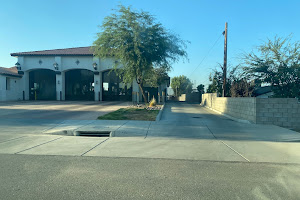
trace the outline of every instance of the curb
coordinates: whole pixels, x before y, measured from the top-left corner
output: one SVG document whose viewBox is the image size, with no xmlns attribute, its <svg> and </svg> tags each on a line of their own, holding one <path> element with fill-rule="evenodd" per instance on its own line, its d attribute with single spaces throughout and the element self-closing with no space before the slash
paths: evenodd
<svg viewBox="0 0 300 200">
<path fill-rule="evenodd" d="M 161 119 L 162 114 L 164 109 L 165 103 L 164 103 L 161 108 L 158 115 L 157 116 L 155 121 L 160 121 Z"/>
</svg>

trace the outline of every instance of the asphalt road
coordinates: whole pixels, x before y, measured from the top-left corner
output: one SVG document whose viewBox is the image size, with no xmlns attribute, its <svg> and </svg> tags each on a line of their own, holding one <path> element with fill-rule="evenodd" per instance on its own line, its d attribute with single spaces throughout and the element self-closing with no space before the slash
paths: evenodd
<svg viewBox="0 0 300 200">
<path fill-rule="evenodd" d="M 300 166 L 266 163 L 217 162 L 158 159 L 116 158 L 55 156 L 11 155 L 0 155 L 1 183 L 0 181 L 1 199 L 45 200 L 49 199 L 250 199 L 300 199 Z"/>
</svg>

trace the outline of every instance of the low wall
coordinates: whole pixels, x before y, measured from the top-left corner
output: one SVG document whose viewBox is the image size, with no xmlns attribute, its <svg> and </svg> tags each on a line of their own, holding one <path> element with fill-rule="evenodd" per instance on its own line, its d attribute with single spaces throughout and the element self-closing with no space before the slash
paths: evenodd
<svg viewBox="0 0 300 200">
<path fill-rule="evenodd" d="M 178 97 L 178 101 L 185 102 L 186 100 L 186 94 L 182 94 Z"/>
<path fill-rule="evenodd" d="M 237 98 L 221 97 L 217 97 L 216 93 L 207 93 L 202 95 L 202 100 L 201 105 L 211 108 L 224 114 L 226 114 L 235 118 L 246 120 L 251 121 L 249 122 L 255 123 L 256 121 L 256 111 L 255 106 L 256 108 L 256 103 L 255 98 Z"/>
<path fill-rule="evenodd" d="M 271 124 L 280 126 L 288 128 L 300 129 L 300 104 L 296 98 L 267 98 L 263 99 L 259 98 L 247 98 L 245 97 L 241 98 L 221 97 L 217 97 L 216 93 L 207 93 L 202 95 L 202 100 L 201 105 L 205 106 L 238 119 L 247 120 L 253 123 L 264 124 Z"/>
<path fill-rule="evenodd" d="M 272 124 L 284 127 L 291 128 L 300 129 L 300 104 L 296 98 L 269 98 L 263 99 L 257 98 L 256 100 L 257 104 L 256 109 L 256 123 L 265 124 Z"/>
</svg>

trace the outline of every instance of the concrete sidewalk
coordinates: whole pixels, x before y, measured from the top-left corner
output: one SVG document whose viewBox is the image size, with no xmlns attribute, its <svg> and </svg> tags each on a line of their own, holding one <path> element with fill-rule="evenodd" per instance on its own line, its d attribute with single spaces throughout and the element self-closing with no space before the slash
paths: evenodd
<svg viewBox="0 0 300 200">
<path fill-rule="evenodd" d="M 89 137 L 67 136 L 41 135 L 15 135 L 14 137 L 10 135 L 0 135 L 0 154 L 19 154 L 42 155 L 88 156 L 107 157 L 125 157 L 148 158 L 161 158 L 176 159 L 199 160 L 223 161 L 258 162 L 287 163 L 300 163 L 300 147 L 299 143 L 248 141 L 226 141 L 215 139 L 180 139 L 164 137 L 151 137 L 147 138 L 139 137 Z"/>
</svg>

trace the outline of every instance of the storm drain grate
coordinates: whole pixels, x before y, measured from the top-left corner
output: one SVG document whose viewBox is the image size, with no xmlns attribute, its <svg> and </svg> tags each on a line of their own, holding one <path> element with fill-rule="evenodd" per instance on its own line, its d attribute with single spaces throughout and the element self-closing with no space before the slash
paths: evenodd
<svg viewBox="0 0 300 200">
<path fill-rule="evenodd" d="M 77 136 L 92 137 L 110 137 L 111 132 L 109 131 L 96 131 L 98 132 L 92 131 L 94 132 L 90 131 L 84 131 L 80 132 L 77 132 Z"/>
</svg>

